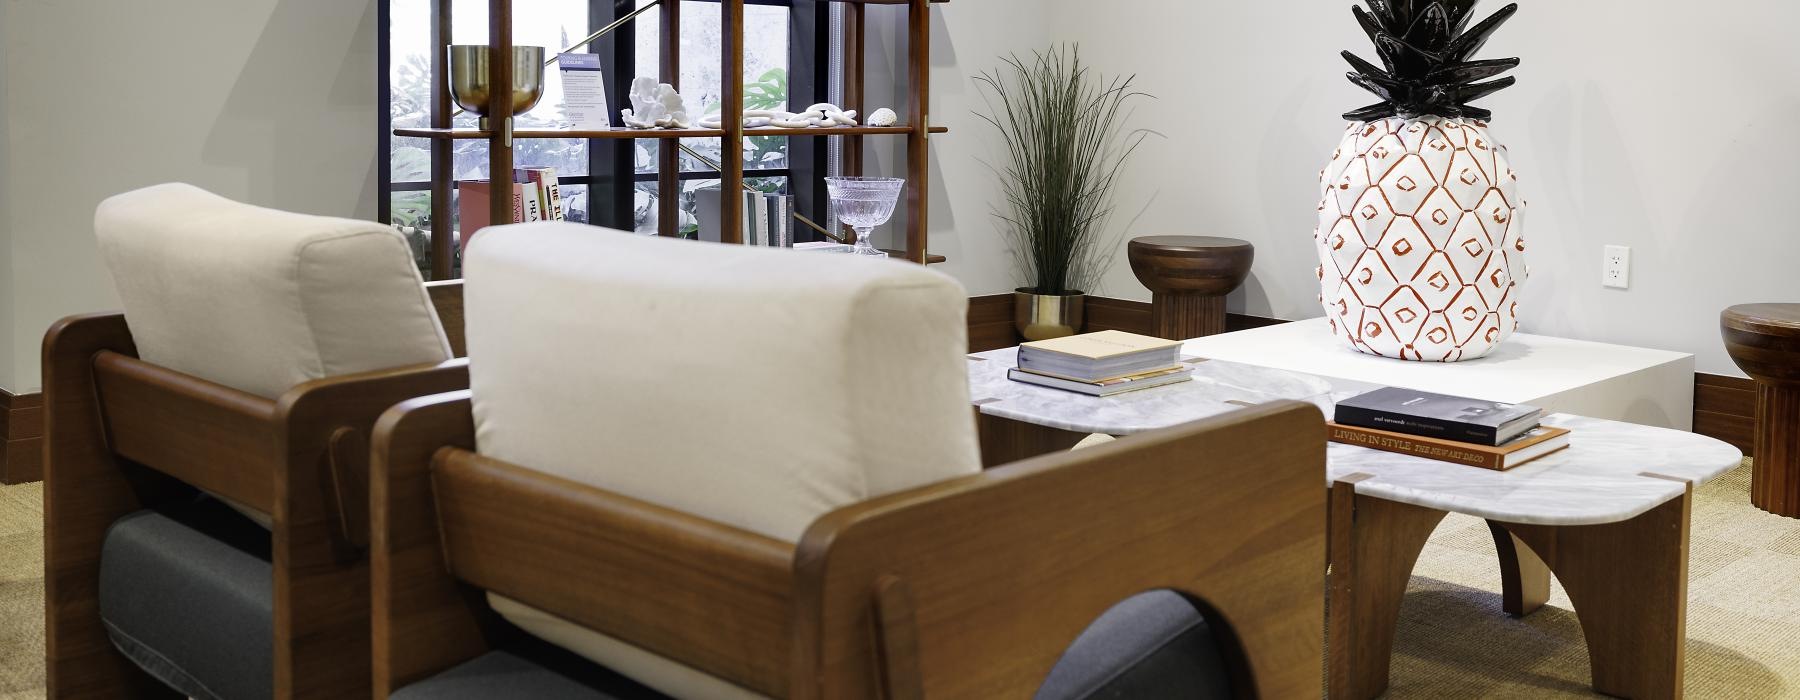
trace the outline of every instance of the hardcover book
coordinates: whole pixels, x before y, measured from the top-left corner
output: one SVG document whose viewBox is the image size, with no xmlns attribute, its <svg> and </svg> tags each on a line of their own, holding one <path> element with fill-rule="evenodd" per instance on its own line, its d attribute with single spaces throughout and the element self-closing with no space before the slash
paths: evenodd
<svg viewBox="0 0 1800 700">
<path fill-rule="evenodd" d="M 468 180 L 457 182 L 458 228 L 464 241 L 476 232 L 490 225 L 489 218 L 489 204 L 493 186 L 489 180 Z M 521 185 L 513 184 L 511 195 L 513 204 L 512 220 L 504 223 L 519 223 L 525 221 L 524 198 L 524 189 Z"/>
<path fill-rule="evenodd" d="M 1536 426 L 1543 412 L 1535 407 L 1478 400 L 1407 389 L 1390 387 L 1373 391 L 1341 401 L 1336 405 L 1334 421 L 1340 424 L 1492 446 L 1497 446 Z"/>
<path fill-rule="evenodd" d="M 1328 423 L 1328 440 L 1338 443 L 1499 471 L 1508 470 L 1568 447 L 1570 443 L 1570 430 L 1539 425 L 1500 446 L 1492 447 L 1333 423 Z"/>
<path fill-rule="evenodd" d="M 1107 397 L 1123 393 L 1173 384 L 1190 380 L 1193 370 L 1185 368 L 1174 368 L 1164 371 L 1092 382 L 1054 377 L 1015 368 L 1008 371 L 1009 378 L 1014 381 L 1084 394 L 1096 397 Z"/>
<path fill-rule="evenodd" d="M 1123 332 L 1115 330 L 1104 331 L 1042 341 L 1029 342 L 1021 345 L 1021 352 L 1048 353 L 1093 361 L 1110 359 L 1137 353 L 1180 348 L 1181 342 Z"/>
<path fill-rule="evenodd" d="M 1149 372 L 1179 368 L 1181 342 L 1116 331 L 1105 331 L 1023 344 L 1018 350 L 1017 363 L 1019 368 L 1038 373 L 1088 381 L 1125 377 Z"/>
</svg>

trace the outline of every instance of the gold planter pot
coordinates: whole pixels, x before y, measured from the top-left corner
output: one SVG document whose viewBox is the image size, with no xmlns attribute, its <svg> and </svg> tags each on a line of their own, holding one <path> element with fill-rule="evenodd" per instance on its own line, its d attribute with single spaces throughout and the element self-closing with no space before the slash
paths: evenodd
<svg viewBox="0 0 1800 700">
<path fill-rule="evenodd" d="M 1025 289 L 1015 290 L 1015 328 L 1028 341 L 1046 340 L 1073 335 L 1081 332 L 1084 324 L 1085 294 L 1080 293 L 1064 296 L 1040 295 Z"/>
</svg>

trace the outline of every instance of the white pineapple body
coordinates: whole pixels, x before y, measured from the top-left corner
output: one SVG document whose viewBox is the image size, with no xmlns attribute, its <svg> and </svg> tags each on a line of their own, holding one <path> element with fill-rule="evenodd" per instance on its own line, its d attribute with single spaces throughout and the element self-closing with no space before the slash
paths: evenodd
<svg viewBox="0 0 1800 700">
<path fill-rule="evenodd" d="M 1360 352 L 1397 359 L 1444 362 L 1475 359 L 1489 354 L 1517 328 L 1519 289 L 1529 274 L 1524 262 L 1523 215 L 1525 206 L 1505 148 L 1492 139 L 1485 121 L 1430 117 L 1396 118 L 1347 125 L 1343 141 L 1322 176 L 1318 227 L 1314 233 L 1320 260 L 1321 300 L 1335 335 Z"/>
</svg>

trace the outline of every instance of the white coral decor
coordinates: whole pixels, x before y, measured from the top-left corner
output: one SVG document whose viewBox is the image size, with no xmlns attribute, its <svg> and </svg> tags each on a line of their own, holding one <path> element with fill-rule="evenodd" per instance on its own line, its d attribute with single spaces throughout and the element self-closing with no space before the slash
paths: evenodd
<svg viewBox="0 0 1800 700">
<path fill-rule="evenodd" d="M 1523 215 L 1525 207 L 1505 147 L 1495 142 L 1485 121 L 1427 116 L 1414 119 L 1394 118 L 1348 125 L 1342 143 L 1322 175 L 1316 234 L 1322 302 L 1336 336 L 1360 352 L 1398 359 L 1451 362 L 1487 356 L 1517 328 L 1520 288 L 1529 273 L 1524 261 Z"/>
<path fill-rule="evenodd" d="M 690 126 L 683 98 L 673 86 L 665 83 L 658 83 L 654 78 L 640 77 L 634 80 L 629 95 L 633 107 L 621 111 L 622 120 L 627 126 L 638 129 L 653 129 L 657 128 L 684 129 Z"/>
</svg>

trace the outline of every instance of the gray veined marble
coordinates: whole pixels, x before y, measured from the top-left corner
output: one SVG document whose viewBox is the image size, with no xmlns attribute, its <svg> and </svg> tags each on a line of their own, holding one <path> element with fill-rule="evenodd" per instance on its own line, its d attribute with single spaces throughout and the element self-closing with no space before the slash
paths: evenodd
<svg viewBox="0 0 1800 700">
<path fill-rule="evenodd" d="M 1736 448 L 1712 438 L 1674 430 L 1561 414 L 1546 416 L 1544 424 L 1571 429 L 1571 447 L 1503 473 L 1336 443 L 1329 445 L 1326 482 L 1355 478 L 1358 494 L 1512 523 L 1551 525 L 1594 525 L 1628 520 L 1682 494 L 1688 481 L 1699 484 L 1738 466 L 1743 456 Z M 1312 402 L 1329 416 L 1336 401 L 1379 387 L 1227 362 L 1208 361 L 1195 364 L 1195 381 L 1101 399 L 1007 380 L 1007 370 L 1016 365 L 1016 348 L 973 355 L 968 365 L 972 396 L 985 414 L 1053 428 L 1125 436 L 1225 414 L 1248 405 L 1283 399 Z"/>
<path fill-rule="evenodd" d="M 1327 396 L 1333 387 L 1323 379 L 1285 371 L 1224 362 L 1197 362 L 1192 381 L 1100 398 L 1012 381 L 1006 375 L 1016 364 L 1016 347 L 973 355 L 969 365 L 972 398 L 980 404 L 982 413 L 1058 429 L 1124 436 L 1172 426 L 1228 413 L 1242 407 L 1282 399 L 1307 400 Z"/>
<path fill-rule="evenodd" d="M 1328 474 L 1333 481 L 1364 473 L 1372 476 L 1354 485 L 1359 494 L 1512 523 L 1550 525 L 1590 525 L 1626 521 L 1682 494 L 1688 481 L 1699 485 L 1739 465 L 1743 456 L 1735 447 L 1708 437 L 1679 431 L 1556 413 L 1543 419 L 1544 424 L 1571 429 L 1570 447 L 1508 471 L 1499 472 L 1333 443 L 1328 447 Z"/>
</svg>

